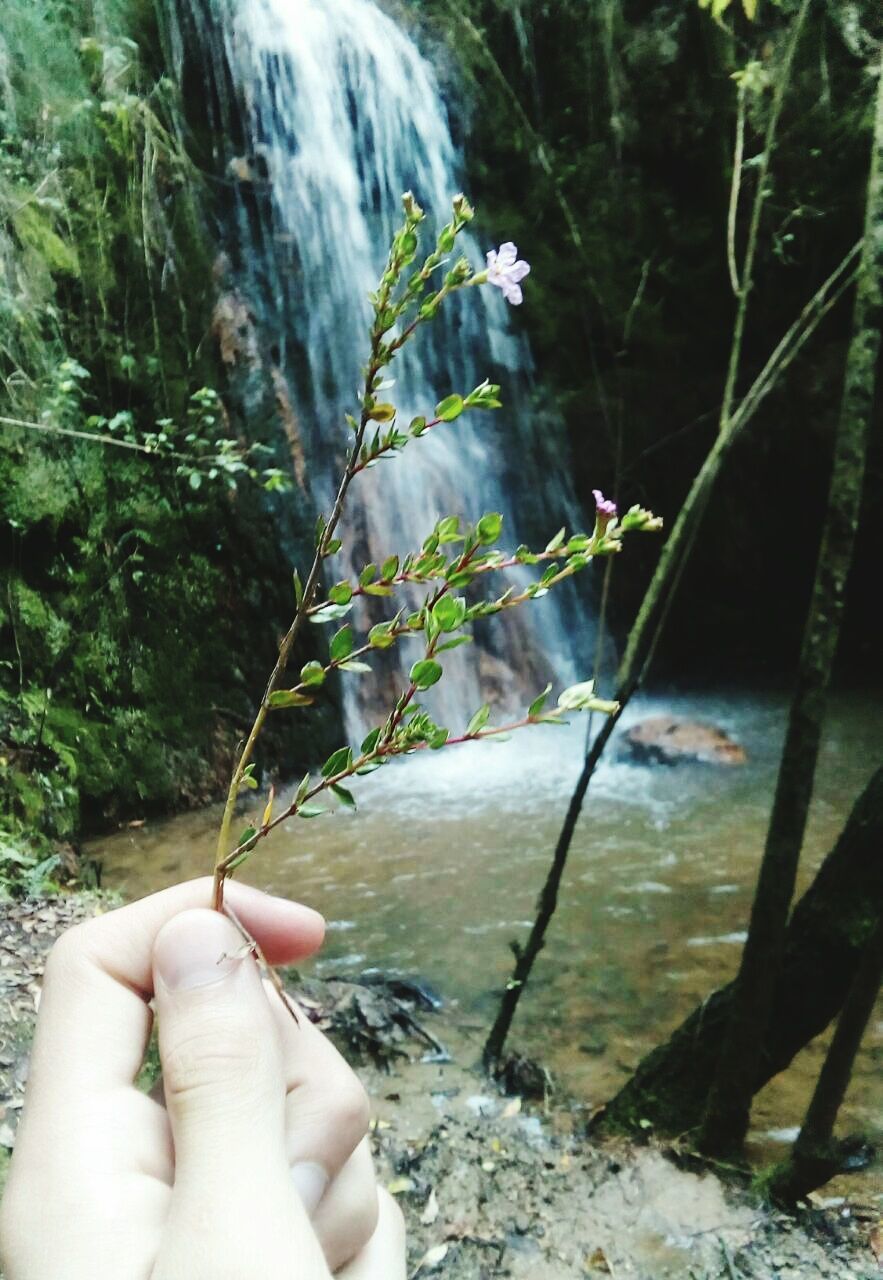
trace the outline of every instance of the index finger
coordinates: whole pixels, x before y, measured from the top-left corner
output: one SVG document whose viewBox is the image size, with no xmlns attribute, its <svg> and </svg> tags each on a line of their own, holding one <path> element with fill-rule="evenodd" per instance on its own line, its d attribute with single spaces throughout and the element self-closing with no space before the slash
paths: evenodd
<svg viewBox="0 0 883 1280">
<path fill-rule="evenodd" d="M 66 1091 L 99 1091 L 134 1083 L 142 1063 L 152 1023 L 149 1002 L 153 995 L 152 960 L 154 941 L 162 926 L 181 911 L 211 905 L 212 880 L 206 877 L 170 888 L 72 928 L 56 942 L 47 965 L 28 1083 L 29 1104 L 34 1107 L 43 1092 L 56 1087 L 59 1061 L 64 1065 Z M 241 884 L 227 883 L 226 892 L 238 917 L 258 942 L 270 964 L 291 963 L 314 953 L 321 944 L 325 926 L 322 917 L 308 907 L 264 894 Z"/>
</svg>

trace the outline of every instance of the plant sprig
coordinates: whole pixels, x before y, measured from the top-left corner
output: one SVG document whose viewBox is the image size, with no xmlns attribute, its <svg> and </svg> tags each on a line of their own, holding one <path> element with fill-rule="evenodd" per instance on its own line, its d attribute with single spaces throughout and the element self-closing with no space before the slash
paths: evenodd
<svg viewBox="0 0 883 1280">
<path fill-rule="evenodd" d="M 545 708 L 551 685 L 531 703 L 526 715 L 505 725 L 490 726 L 490 706 L 482 706 L 458 734 L 436 723 L 418 698 L 443 677 L 442 655 L 472 639 L 466 628 L 472 623 L 539 598 L 588 565 L 595 556 L 619 552 L 625 532 L 658 530 L 662 522 L 643 508 L 633 507 L 619 520 L 616 508 L 596 491 L 596 518 L 592 534 L 559 531 L 540 552 L 523 545 L 508 554 L 498 546 L 504 520 L 499 512 L 487 512 L 472 526 L 451 515 L 439 521 L 418 551 L 366 565 L 354 580 L 344 578 L 317 600 L 324 562 L 342 549 L 338 529 L 353 479 L 437 427 L 455 422 L 464 412 L 500 408 L 499 387 L 486 380 L 467 395 L 452 393 L 439 402 L 432 417 L 413 418 L 405 432 L 398 429 L 396 405 L 379 397 L 394 384 L 384 375 L 389 365 L 422 325 L 432 320 L 452 293 L 487 283 L 499 286 L 511 303 L 521 301 L 520 282 L 530 269 L 511 244 L 488 256 L 489 266 L 476 272 L 464 257 L 449 263 L 457 238 L 474 214 L 464 196 L 454 197 L 451 220 L 439 231 L 434 249 L 409 273 L 419 249 L 419 229 L 425 215 L 409 192 L 403 197 L 404 221 L 394 237 L 384 273 L 370 300 L 373 312 L 369 354 L 356 413 L 345 416 L 352 439 L 331 512 L 317 520 L 315 554 L 305 581 L 294 573 L 295 612 L 231 780 L 218 841 L 214 875 L 214 905 L 222 910 L 224 880 L 246 861 L 259 842 L 290 817 L 312 818 L 327 811 L 313 801 L 328 792 L 347 808 L 356 806 L 346 781 L 374 771 L 396 757 L 488 738 L 497 739 L 528 725 L 565 722 L 563 712 L 586 709 L 613 712 L 617 706 L 598 698 L 590 681 L 563 691 L 554 709 Z M 317 780 L 307 773 L 288 805 L 275 816 L 272 790 L 259 825 L 246 827 L 234 845 L 230 837 L 236 802 L 241 790 L 256 789 L 254 749 L 269 712 L 310 704 L 333 672 L 371 673 L 365 658 L 406 638 L 422 638 L 424 654 L 410 666 L 408 681 L 386 719 L 366 736 L 358 752 L 344 745 L 325 760 Z M 350 622 L 340 626 L 330 639 L 327 661 L 310 660 L 301 668 L 299 681 L 285 689 L 282 680 L 304 620 L 323 625 L 347 618 L 359 597 L 387 597 L 415 585 L 429 588 L 418 608 L 400 607 L 393 616 L 373 625 L 359 641 Z M 523 567 L 542 566 L 542 572 L 526 585 L 511 584 L 488 599 L 470 600 L 463 594 L 489 574 Z"/>
</svg>

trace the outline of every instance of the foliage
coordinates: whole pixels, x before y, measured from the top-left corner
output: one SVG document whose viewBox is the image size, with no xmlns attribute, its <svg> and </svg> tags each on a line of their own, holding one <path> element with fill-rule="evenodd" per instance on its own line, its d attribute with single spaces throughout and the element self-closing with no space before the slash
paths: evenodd
<svg viewBox="0 0 883 1280">
<path fill-rule="evenodd" d="M 0 822 L 21 851 L 30 838 L 75 841 L 83 825 L 210 798 L 222 781 L 225 756 L 250 713 L 251 678 L 272 651 L 289 594 L 276 572 L 281 553 L 272 533 L 279 491 L 287 486 L 285 463 L 268 423 L 259 418 L 244 436 L 215 388 L 222 375 L 198 344 L 211 319 L 211 246 L 203 182 L 186 155 L 185 128 L 174 89 L 141 52 L 155 44 L 150 12 L 134 0 L 104 0 L 83 10 L 9 0 L 0 37 L 0 706 Z M 296 746 L 297 725 L 276 728 L 275 740 L 300 762 L 312 748 L 309 734 Z"/>
<path fill-rule="evenodd" d="M 504 227 L 517 243 L 532 243 L 531 305 L 523 317 L 543 379 L 544 397 L 554 395 L 568 425 L 580 494 L 588 506 L 595 483 L 629 503 L 647 498 L 676 511 L 714 435 L 735 304 L 727 272 L 726 211 L 731 182 L 739 84 L 730 77 L 756 63 L 771 84 L 777 76 L 795 3 L 759 3 L 752 23 L 734 0 L 718 23 L 693 0 L 634 6 L 619 0 L 461 0 L 401 0 L 453 82 L 472 188 L 488 225 Z M 736 451 L 683 589 L 702 594 L 704 609 L 673 614 L 658 660 L 676 673 L 688 668 L 719 678 L 721 659 L 750 673 L 787 663 L 799 640 L 803 602 L 812 576 L 816 502 L 823 500 L 836 415 L 845 318 L 832 317 L 758 420 L 752 439 Z M 750 381 L 796 313 L 859 236 L 866 164 L 863 140 L 874 84 L 840 29 L 848 17 L 880 34 L 878 5 L 813 4 L 794 68 L 764 215 L 743 376 Z M 871 497 L 866 506 L 873 536 L 857 561 L 848 649 L 873 665 L 874 536 L 879 542 L 882 505 Z M 744 246 L 772 94 L 750 93 L 736 246 Z M 612 621 L 623 631 L 634 615 L 655 560 L 638 546 L 632 572 L 612 575 Z M 747 622 L 744 601 L 783 618 L 773 633 Z M 751 519 L 746 518 L 745 492 L 758 495 Z"/>
</svg>

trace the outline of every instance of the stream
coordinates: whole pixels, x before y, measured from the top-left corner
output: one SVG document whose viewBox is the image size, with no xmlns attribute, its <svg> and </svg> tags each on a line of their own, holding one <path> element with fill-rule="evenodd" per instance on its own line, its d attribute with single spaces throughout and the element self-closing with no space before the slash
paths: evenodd
<svg viewBox="0 0 883 1280">
<path fill-rule="evenodd" d="M 783 695 L 730 695 L 642 698 L 624 716 L 625 726 L 650 714 L 680 713 L 717 724 L 745 746 L 749 763 L 738 767 L 642 768 L 612 759 L 599 768 L 578 826 L 557 917 L 516 1020 L 512 1042 L 543 1061 L 567 1090 L 593 1106 L 612 1094 L 645 1052 L 663 1039 L 695 1004 L 735 973 L 771 801 L 787 705 Z M 565 729 L 544 727 L 524 732 L 503 745 L 475 744 L 396 763 L 357 783 L 358 809 L 308 821 L 292 820 L 254 855 L 243 878 L 274 892 L 298 897 L 323 912 L 329 922 L 327 942 L 313 969 L 319 976 L 353 976 L 370 967 L 422 977 L 438 990 L 478 1046 L 511 968 L 510 939 L 526 940 L 534 904 L 580 763 L 585 723 Z M 883 700 L 855 691 L 832 699 L 801 870 L 801 892 L 834 842 L 855 798 L 883 757 Z M 220 809 L 213 807 L 96 840 L 89 852 L 103 861 L 103 883 L 131 897 L 210 871 Z M 758 1096 L 751 1139 L 755 1157 L 780 1155 L 799 1122 L 825 1049 L 821 1037 Z M 841 1118 L 840 1131 L 864 1130 L 883 1142 L 883 1010 L 881 1003 L 871 1024 Z M 879 1158 L 876 1167 L 849 1181 L 850 1189 L 883 1192 Z"/>
</svg>

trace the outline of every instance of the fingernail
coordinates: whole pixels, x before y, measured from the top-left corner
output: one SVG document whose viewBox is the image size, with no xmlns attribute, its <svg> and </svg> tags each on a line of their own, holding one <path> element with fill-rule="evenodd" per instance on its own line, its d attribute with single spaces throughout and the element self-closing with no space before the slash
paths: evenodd
<svg viewBox="0 0 883 1280">
<path fill-rule="evenodd" d="M 308 1215 L 312 1216 L 319 1204 L 328 1186 L 329 1180 L 328 1174 L 319 1164 L 312 1162 L 301 1162 L 294 1165 L 291 1169 L 291 1178 L 299 1195 Z"/>
<path fill-rule="evenodd" d="M 215 911 L 205 910 L 191 910 L 182 913 L 167 923 L 160 931 L 154 947 L 154 964 L 157 975 L 167 989 L 174 991 L 199 988 L 222 981 L 237 969 L 241 963 L 242 939 L 232 923 Z"/>
</svg>

